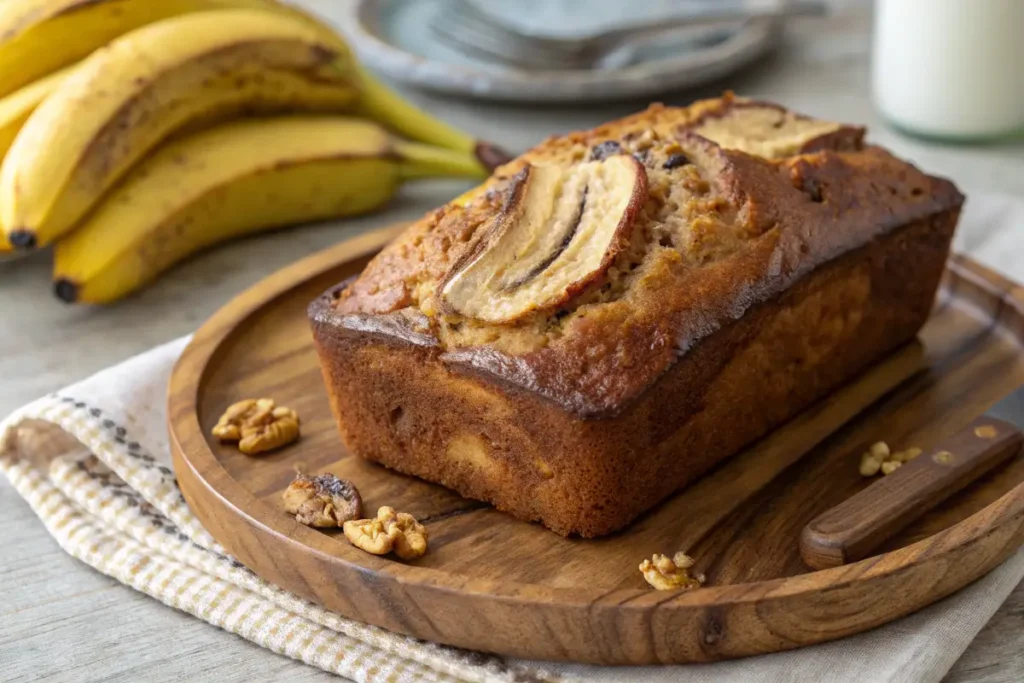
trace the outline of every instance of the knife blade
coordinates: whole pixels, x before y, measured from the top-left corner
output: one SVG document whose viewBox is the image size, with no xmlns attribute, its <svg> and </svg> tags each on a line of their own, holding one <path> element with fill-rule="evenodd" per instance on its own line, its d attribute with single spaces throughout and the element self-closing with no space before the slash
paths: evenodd
<svg viewBox="0 0 1024 683">
<path fill-rule="evenodd" d="M 839 566 L 868 557 L 884 542 L 954 493 L 1019 452 L 1024 438 L 1024 385 L 1006 396 L 966 427 L 846 500 L 815 518 L 803 529 L 800 540 L 800 551 L 805 564 L 816 569 Z"/>
<path fill-rule="evenodd" d="M 1016 390 L 1012 392 L 1000 400 L 986 411 L 985 415 L 1008 422 L 1015 425 L 1019 429 L 1024 430 L 1024 384 Z"/>
</svg>

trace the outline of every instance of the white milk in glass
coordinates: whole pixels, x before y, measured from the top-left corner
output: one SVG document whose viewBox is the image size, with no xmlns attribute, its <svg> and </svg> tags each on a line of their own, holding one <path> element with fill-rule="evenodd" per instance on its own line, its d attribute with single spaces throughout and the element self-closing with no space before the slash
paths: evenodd
<svg viewBox="0 0 1024 683">
<path fill-rule="evenodd" d="M 873 70 L 873 85 L 875 101 L 883 116 L 896 126 L 921 135 L 955 139 L 988 139 L 1024 130 L 1024 0 L 876 0 Z"/>
</svg>

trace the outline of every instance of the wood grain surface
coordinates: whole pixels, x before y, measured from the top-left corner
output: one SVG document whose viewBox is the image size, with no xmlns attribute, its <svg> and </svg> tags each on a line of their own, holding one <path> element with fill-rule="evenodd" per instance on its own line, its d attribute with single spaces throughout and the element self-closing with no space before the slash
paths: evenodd
<svg viewBox="0 0 1024 683">
<path fill-rule="evenodd" d="M 233 554 L 265 579 L 353 618 L 433 641 L 521 657 L 606 663 L 662 663 L 712 660 L 791 648 L 859 632 L 921 608 L 986 573 L 1020 545 L 1024 532 L 1024 457 L 997 469 L 891 539 L 884 554 L 840 568 L 808 573 L 800 558 L 797 538 L 810 519 L 866 486 L 858 471 L 860 453 L 872 442 L 884 439 L 895 447 L 929 447 L 961 427 L 1024 380 L 1020 348 L 1024 332 L 1024 291 L 966 259 L 952 261 L 934 317 L 915 343 L 631 525 L 625 532 L 595 541 L 565 539 L 425 482 L 405 477 L 346 454 L 336 435 L 307 328 L 305 305 L 332 284 L 358 272 L 372 253 L 396 232 L 391 228 L 342 244 L 277 273 L 230 303 L 203 326 L 175 369 L 169 393 L 169 418 L 178 479 L 191 506 L 207 527 Z M 385 503 L 418 516 L 430 528 L 430 553 L 407 564 L 361 553 L 338 534 L 305 528 L 283 512 L 279 498 L 298 466 L 310 472 L 330 471 L 357 483 L 369 510 Z M 297 410 L 303 419 L 303 439 L 285 451 L 253 459 L 206 436 L 225 407 L 237 399 L 266 395 Z M 708 587 L 687 593 L 657 592 L 647 588 L 636 568 L 642 558 L 687 549 L 708 578 Z"/>
</svg>

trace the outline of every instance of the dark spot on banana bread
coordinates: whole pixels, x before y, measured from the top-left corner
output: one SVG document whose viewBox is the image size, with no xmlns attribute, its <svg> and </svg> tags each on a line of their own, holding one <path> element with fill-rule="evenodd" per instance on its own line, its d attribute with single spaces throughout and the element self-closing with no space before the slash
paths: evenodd
<svg viewBox="0 0 1024 683">
<path fill-rule="evenodd" d="M 663 169 L 669 170 L 685 166 L 691 163 L 690 159 L 685 154 L 679 153 L 675 153 L 668 157 L 668 159 L 664 162 Z"/>
<path fill-rule="evenodd" d="M 590 159 L 595 161 L 602 160 L 608 157 L 621 153 L 622 147 L 618 141 L 610 140 L 595 145 L 591 150 Z"/>
</svg>

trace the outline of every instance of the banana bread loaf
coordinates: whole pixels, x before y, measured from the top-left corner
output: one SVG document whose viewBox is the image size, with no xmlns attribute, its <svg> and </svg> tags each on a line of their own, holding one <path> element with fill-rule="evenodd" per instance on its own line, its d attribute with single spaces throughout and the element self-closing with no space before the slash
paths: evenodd
<svg viewBox="0 0 1024 683">
<path fill-rule="evenodd" d="M 587 132 L 552 138 L 500 169 L 483 186 L 424 217 L 378 255 L 358 278 L 334 289 L 310 305 L 310 316 L 331 403 L 343 440 L 354 453 L 405 473 L 435 482 L 566 535 L 599 536 L 616 530 L 914 336 L 928 317 L 963 199 L 951 182 L 924 174 L 880 148 L 863 144 L 864 129 L 801 117 L 780 107 L 727 96 L 681 108 L 656 107 Z"/>
</svg>

